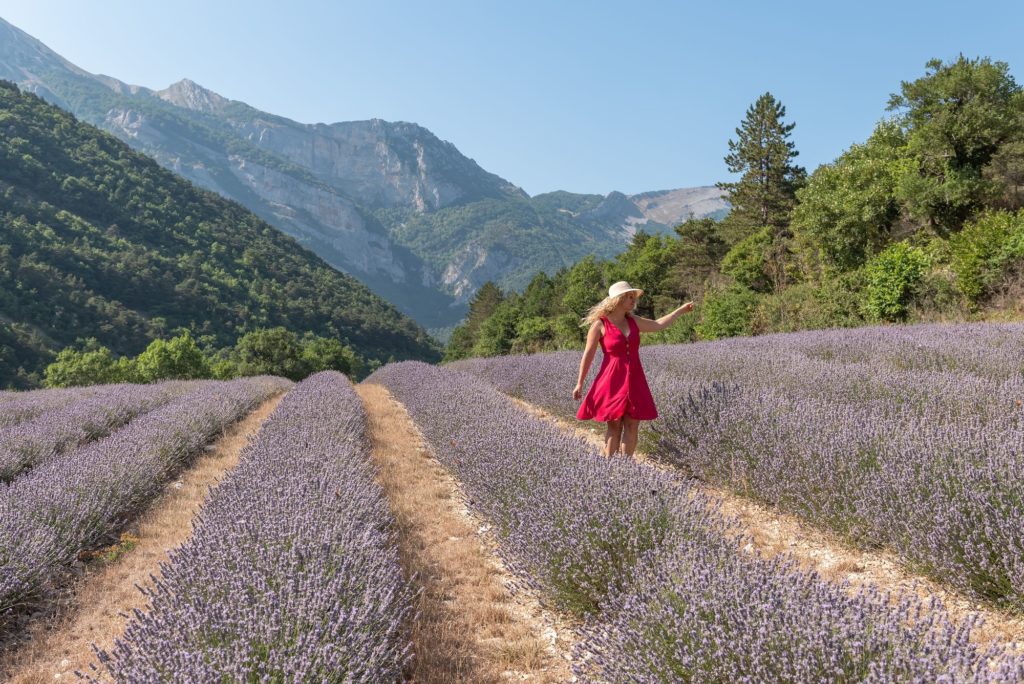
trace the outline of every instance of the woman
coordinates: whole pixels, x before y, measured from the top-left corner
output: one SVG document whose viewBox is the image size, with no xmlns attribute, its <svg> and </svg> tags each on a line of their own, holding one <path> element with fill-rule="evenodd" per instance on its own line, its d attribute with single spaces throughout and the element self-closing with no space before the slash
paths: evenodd
<svg viewBox="0 0 1024 684">
<path fill-rule="evenodd" d="M 578 401 L 582 393 L 583 382 L 589 370 L 599 342 L 604 353 L 599 372 L 577 414 L 577 419 L 607 422 L 605 437 L 605 455 L 610 456 L 618 452 L 621 443 L 626 455 L 632 456 L 636 448 L 639 420 L 655 420 L 657 413 L 639 358 L 639 333 L 660 331 L 671 325 L 678 316 L 694 309 L 691 301 L 655 321 L 632 314 L 642 290 L 631 287 L 628 282 L 618 281 L 609 288 L 609 296 L 592 308 L 582 320 L 583 325 L 590 324 L 583 356 L 579 369 L 578 381 L 573 391 L 573 398 Z"/>
</svg>

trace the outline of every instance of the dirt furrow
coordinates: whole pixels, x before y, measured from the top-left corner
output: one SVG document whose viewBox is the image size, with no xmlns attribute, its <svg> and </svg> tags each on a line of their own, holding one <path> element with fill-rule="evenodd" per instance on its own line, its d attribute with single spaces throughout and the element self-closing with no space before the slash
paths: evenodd
<svg viewBox="0 0 1024 684">
<path fill-rule="evenodd" d="M 495 552 L 494 541 L 487 534 L 488 525 L 468 512 L 457 481 L 436 461 L 402 405 L 380 385 L 358 385 L 357 390 L 363 400 L 368 417 L 374 462 L 398 523 L 399 553 L 406 574 L 415 577 L 421 588 L 413 634 L 415 656 L 410 674 L 414 682 L 498 682 L 513 681 L 562 682 L 573 680 L 567 661 L 573 630 L 544 608 L 525 590 L 510 591 L 515 582 Z"/>
<path fill-rule="evenodd" d="M 133 609 L 142 609 L 147 604 L 138 586 L 152 586 L 151 576 L 159 573 L 159 564 L 167 560 L 169 551 L 181 545 L 191 534 L 193 518 L 213 485 L 238 463 L 242 449 L 284 396 L 280 395 L 265 402 L 209 446 L 191 467 L 170 484 L 122 538 L 122 542 L 99 554 L 85 566 L 84 574 L 68 592 L 52 619 L 38 620 L 30 628 L 27 642 L 10 655 L 0 667 L 0 680 L 21 684 L 77 680 L 74 670 L 86 671 L 94 660 L 91 644 L 110 651 L 116 638 L 120 636 Z"/>
</svg>

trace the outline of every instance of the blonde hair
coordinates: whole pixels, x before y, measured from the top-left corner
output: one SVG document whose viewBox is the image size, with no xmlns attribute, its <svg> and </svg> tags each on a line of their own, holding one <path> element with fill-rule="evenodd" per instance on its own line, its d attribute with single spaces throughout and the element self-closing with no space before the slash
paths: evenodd
<svg viewBox="0 0 1024 684">
<path fill-rule="evenodd" d="M 592 307 L 587 312 L 581 320 L 580 327 L 588 327 L 600 318 L 605 317 L 617 307 L 621 299 L 631 292 L 626 292 L 615 297 L 608 296 Z"/>
</svg>

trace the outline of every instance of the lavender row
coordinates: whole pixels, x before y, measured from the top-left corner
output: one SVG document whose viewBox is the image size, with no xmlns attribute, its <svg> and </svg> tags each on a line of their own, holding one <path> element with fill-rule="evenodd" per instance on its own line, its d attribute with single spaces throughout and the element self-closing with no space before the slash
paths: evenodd
<svg viewBox="0 0 1024 684">
<path fill-rule="evenodd" d="M 365 411 L 347 379 L 339 373 L 324 372 L 306 379 L 288 394 L 244 451 L 239 465 L 210 494 L 191 538 L 172 554 L 155 589 L 148 592 L 150 608 L 138 613 L 112 651 L 98 654 L 107 672 L 117 681 L 306 681 L 373 682 L 399 681 L 411 649 L 403 624 L 409 615 L 413 595 L 402 574 L 392 536 L 394 521 L 368 458 Z"/>
<path fill-rule="evenodd" d="M 510 563 L 546 590 L 560 608 L 580 614 L 594 612 L 609 592 L 619 590 L 639 556 L 661 544 L 672 525 L 698 532 L 710 526 L 706 514 L 693 507 L 690 516 L 676 515 L 673 509 L 682 492 L 669 476 L 643 468 L 631 461 L 603 461 L 585 441 L 511 407 L 509 400 L 467 375 L 415 362 L 383 366 L 365 381 L 385 385 L 406 407 L 443 464 L 456 473 L 476 508 L 495 523 Z"/>
<path fill-rule="evenodd" d="M 1024 326 L 983 324 L 812 332 L 643 349 L 642 356 L 662 417 L 648 431 L 646 442 L 657 454 L 695 476 L 784 509 L 837 532 L 860 546 L 891 548 L 916 569 L 973 595 L 1016 611 L 1024 610 L 1024 379 Z M 488 380 L 501 389 L 567 416 L 576 410 L 568 389 L 575 381 L 578 352 L 464 361 L 456 366 Z"/>
<path fill-rule="evenodd" d="M 105 388 L 107 386 L 91 386 L 85 387 L 38 390 L 23 392 L 6 392 L 0 399 L 0 429 L 7 428 L 33 418 L 47 411 L 59 408 L 85 398 Z"/>
<path fill-rule="evenodd" d="M 48 461 L 8 485 L 0 486 L 0 625 L 20 608 L 44 595 L 81 550 L 97 546 L 112 535 L 159 491 L 160 486 L 207 442 L 262 401 L 291 384 L 278 378 L 254 378 L 227 382 L 204 382 L 198 390 L 179 398 L 133 422 L 105 438 L 87 445 L 62 458 Z"/>
<path fill-rule="evenodd" d="M 852 591 L 800 570 L 790 559 L 767 560 L 738 550 L 745 545 L 732 523 L 722 520 L 703 498 L 667 474 L 626 459 L 602 459 L 591 445 L 529 415 L 475 377 L 455 371 L 408 362 L 383 367 L 367 380 L 385 385 L 407 408 L 440 460 L 461 479 L 473 506 L 494 521 L 503 554 L 516 571 L 562 606 L 587 616 L 584 637 L 576 651 L 573 665 L 580 680 L 618 682 L 730 681 L 1024 681 L 1024 661 L 1001 646 L 979 649 L 970 644 L 974 623 L 953 626 L 941 605 L 906 596 L 896 602 L 874 590 Z"/>
<path fill-rule="evenodd" d="M 965 324 L 961 325 L 931 325 L 815 331 L 679 345 L 643 346 L 641 355 L 653 388 L 669 389 L 682 383 L 694 388 L 710 381 L 732 382 L 759 387 L 773 387 L 802 396 L 846 402 L 888 400 L 913 406 L 923 401 L 941 402 L 949 412 L 1005 416 L 1017 408 L 1024 369 L 1024 324 Z M 563 415 L 574 415 L 577 407 L 570 397 L 581 355 L 577 350 L 524 356 L 509 356 L 463 360 L 451 366 L 484 378 L 503 391 L 544 405 Z"/>
<path fill-rule="evenodd" d="M 154 385 L 137 385 L 125 384 L 104 386 L 93 393 L 67 405 L 46 411 L 28 421 L 0 430 L 0 481 L 9 482 L 20 473 L 38 463 L 57 456 L 68 450 L 104 436 L 138 416 L 161 406 L 196 387 L 196 383 L 171 381 Z"/>
</svg>

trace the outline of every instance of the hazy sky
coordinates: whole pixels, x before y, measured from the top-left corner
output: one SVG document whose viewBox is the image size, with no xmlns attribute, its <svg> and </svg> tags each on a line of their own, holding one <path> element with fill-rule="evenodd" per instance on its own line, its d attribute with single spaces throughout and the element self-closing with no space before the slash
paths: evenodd
<svg viewBox="0 0 1024 684">
<path fill-rule="evenodd" d="M 377 118 L 421 124 L 487 169 L 535 194 L 559 189 L 604 194 L 614 189 L 628 193 L 709 184 L 729 178 L 722 157 L 748 105 L 768 90 L 785 104 L 802 164 L 810 170 L 867 137 L 902 81 L 921 77 L 927 59 L 986 56 L 1009 63 L 1013 75 L 1024 81 L 1024 2 L 945 2 L 763 2 L 702 3 L 634 0 L 629 2 L 441 0 L 312 1 L 126 0 L 0 0 L 0 15 L 85 70 L 156 89 L 186 77 L 225 96 L 306 123 Z"/>
</svg>

